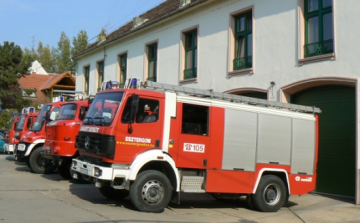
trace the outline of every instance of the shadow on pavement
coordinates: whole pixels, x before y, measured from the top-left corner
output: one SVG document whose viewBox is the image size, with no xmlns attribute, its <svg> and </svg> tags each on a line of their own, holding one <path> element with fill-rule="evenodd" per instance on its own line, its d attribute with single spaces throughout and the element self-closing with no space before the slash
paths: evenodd
<svg viewBox="0 0 360 223">
<path fill-rule="evenodd" d="M 351 204 L 355 204 L 355 198 L 347 197 L 337 196 L 335 195 L 325 194 L 317 192 L 313 192 L 309 193 L 312 194 L 314 196 L 319 196 L 328 198 L 339 201 Z"/>
</svg>

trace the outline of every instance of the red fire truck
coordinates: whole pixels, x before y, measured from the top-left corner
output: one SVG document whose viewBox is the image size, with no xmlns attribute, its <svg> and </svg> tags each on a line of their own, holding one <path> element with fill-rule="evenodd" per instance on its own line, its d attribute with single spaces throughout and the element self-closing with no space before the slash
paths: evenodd
<svg viewBox="0 0 360 223">
<path fill-rule="evenodd" d="M 34 107 L 29 107 L 27 108 L 23 108 L 19 120 L 16 125 L 15 130 L 15 144 L 18 145 L 18 142 L 19 144 L 21 138 L 29 132 L 30 132 L 35 121 L 37 119 L 38 113 L 36 112 Z M 20 157 L 16 155 L 17 150 L 17 146 L 14 151 L 14 154 L 15 160 L 22 161 L 24 161 L 20 155 Z"/>
<path fill-rule="evenodd" d="M 52 173 L 56 168 L 56 164 L 53 162 L 43 158 L 39 155 L 42 151 L 46 136 L 45 131 L 45 123 L 55 120 L 60 110 L 61 105 L 65 103 L 62 96 L 62 101 L 45 104 L 42 108 L 30 132 L 21 137 L 18 147 L 16 151 L 16 156 L 27 163 L 28 167 L 32 169 L 35 173 Z"/>
<path fill-rule="evenodd" d="M 315 113 L 321 112 L 320 108 L 289 104 L 215 92 L 163 84 L 147 81 L 140 86 L 146 89 L 139 89 L 136 79 L 130 81 L 130 89 L 118 89 L 99 92 L 93 100 L 75 141 L 81 156 L 73 160 L 72 167 L 75 178 L 77 173 L 87 175 L 92 178 L 102 194 L 107 197 L 125 198 L 129 193 L 133 205 L 140 211 L 149 212 L 162 212 L 170 201 L 180 203 L 180 192 L 191 193 L 209 193 L 219 198 L 247 196 L 247 201 L 259 211 L 270 212 L 276 211 L 286 204 L 290 195 L 302 195 L 315 189 L 318 135 L 318 119 Z M 110 110 L 109 104 L 116 104 L 119 108 L 109 116 L 102 113 Z M 101 105 L 100 118 L 96 119 L 92 114 Z"/>
<path fill-rule="evenodd" d="M 67 179 L 71 179 L 70 166 L 71 166 L 72 158 L 76 158 L 79 154 L 75 146 L 75 138 L 79 130 L 81 125 L 89 106 L 90 100 L 76 100 L 78 101 L 69 102 L 62 105 L 59 113 L 59 117 L 54 121 L 50 122 L 47 126 L 47 131 L 46 139 L 44 145 L 44 150 L 42 156 L 47 159 L 56 161 L 58 164 L 58 172 L 63 178 Z M 85 180 L 81 177 L 78 177 L 80 181 Z"/>
<path fill-rule="evenodd" d="M 15 116 L 13 117 L 12 117 L 8 124 L 8 129 L 5 133 L 4 140 L 5 138 L 5 143 L 4 148 L 6 153 L 10 154 L 14 152 L 14 149 L 17 144 L 18 144 L 18 140 L 15 139 L 15 128 L 18 122 L 19 118 L 19 116 Z"/>
</svg>

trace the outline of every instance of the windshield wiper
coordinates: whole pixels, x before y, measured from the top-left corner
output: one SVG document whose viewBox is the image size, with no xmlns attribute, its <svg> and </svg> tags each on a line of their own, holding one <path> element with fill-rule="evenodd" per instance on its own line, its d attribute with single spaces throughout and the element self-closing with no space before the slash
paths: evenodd
<svg viewBox="0 0 360 223">
<path fill-rule="evenodd" d="M 85 117 L 83 123 L 86 124 L 88 124 L 89 125 L 93 124 L 93 118 L 89 117 Z M 86 119 L 88 119 L 88 122 L 86 123 L 85 122 Z M 91 123 L 90 121 L 91 119 Z"/>
<path fill-rule="evenodd" d="M 93 119 L 99 119 L 100 120 L 99 123 L 100 126 L 104 126 L 105 125 L 105 121 L 104 117 L 96 117 Z M 95 123 L 95 125 L 96 125 L 96 124 Z"/>
</svg>

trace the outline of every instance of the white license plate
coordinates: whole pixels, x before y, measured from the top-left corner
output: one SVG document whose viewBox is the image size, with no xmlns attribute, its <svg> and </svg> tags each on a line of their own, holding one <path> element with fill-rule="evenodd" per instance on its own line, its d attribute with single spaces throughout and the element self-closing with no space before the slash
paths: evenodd
<svg viewBox="0 0 360 223">
<path fill-rule="evenodd" d="M 81 168 L 80 166 L 79 171 L 80 173 L 88 175 L 88 170 L 84 168 Z"/>
</svg>

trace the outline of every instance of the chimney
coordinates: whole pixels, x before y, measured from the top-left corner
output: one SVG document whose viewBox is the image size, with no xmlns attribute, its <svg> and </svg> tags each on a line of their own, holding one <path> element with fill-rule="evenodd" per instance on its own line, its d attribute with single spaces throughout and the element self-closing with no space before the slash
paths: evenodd
<svg viewBox="0 0 360 223">
<path fill-rule="evenodd" d="M 133 20 L 133 28 L 131 29 L 134 29 L 140 26 L 146 22 L 147 21 L 149 20 L 141 17 L 134 17 Z"/>
<path fill-rule="evenodd" d="M 181 8 L 191 3 L 191 0 L 178 0 L 180 1 L 179 8 Z"/>
</svg>

